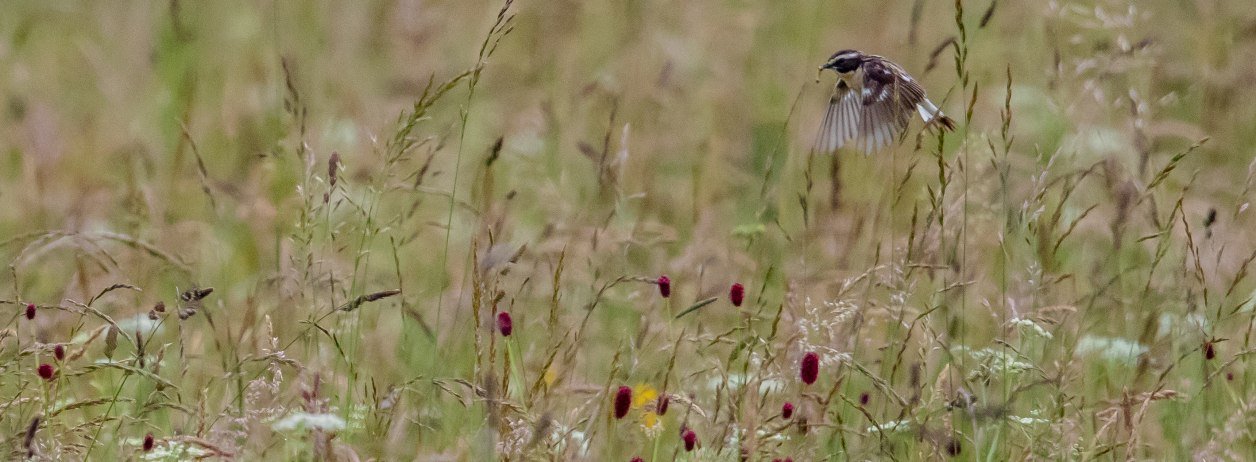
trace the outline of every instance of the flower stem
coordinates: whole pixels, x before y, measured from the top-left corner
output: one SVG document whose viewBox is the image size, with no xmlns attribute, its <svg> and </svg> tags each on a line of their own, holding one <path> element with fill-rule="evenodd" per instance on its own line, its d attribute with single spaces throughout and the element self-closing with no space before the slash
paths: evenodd
<svg viewBox="0 0 1256 462">
<path fill-rule="evenodd" d="M 519 352 L 517 341 L 512 337 L 506 337 L 508 359 L 511 367 L 511 394 L 523 404 L 526 392 L 524 386 L 525 382 L 521 365 L 522 356 Z"/>
</svg>

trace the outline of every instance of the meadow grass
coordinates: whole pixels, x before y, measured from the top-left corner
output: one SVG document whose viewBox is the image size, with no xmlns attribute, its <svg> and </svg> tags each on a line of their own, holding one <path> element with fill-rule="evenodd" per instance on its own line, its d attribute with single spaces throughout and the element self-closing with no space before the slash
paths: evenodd
<svg viewBox="0 0 1256 462">
<path fill-rule="evenodd" d="M 1249 3 L 1107 0 L 1031 3 L 996 2 L 500 1 L 8 3 L 0 20 L 0 255 L 9 264 L 0 281 L 0 444 L 7 459 L 64 460 L 861 460 L 1248 460 L 1256 458 L 1254 354 L 1256 229 L 1248 209 L 1256 182 L 1256 7 Z M 847 47 L 885 55 L 907 68 L 960 127 L 944 136 L 914 124 L 902 141 L 878 155 L 810 152 L 833 78 L 814 71 L 832 52 Z"/>
</svg>

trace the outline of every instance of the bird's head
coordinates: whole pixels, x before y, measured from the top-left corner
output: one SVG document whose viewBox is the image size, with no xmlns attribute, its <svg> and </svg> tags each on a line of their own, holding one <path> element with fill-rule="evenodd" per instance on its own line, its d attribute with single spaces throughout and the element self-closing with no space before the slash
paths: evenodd
<svg viewBox="0 0 1256 462">
<path fill-rule="evenodd" d="M 835 53 L 828 59 L 824 65 L 820 66 L 821 71 L 827 69 L 832 70 L 839 74 L 846 74 L 854 71 L 862 63 L 865 58 L 864 54 L 856 50 L 848 50 L 839 51 Z"/>
</svg>

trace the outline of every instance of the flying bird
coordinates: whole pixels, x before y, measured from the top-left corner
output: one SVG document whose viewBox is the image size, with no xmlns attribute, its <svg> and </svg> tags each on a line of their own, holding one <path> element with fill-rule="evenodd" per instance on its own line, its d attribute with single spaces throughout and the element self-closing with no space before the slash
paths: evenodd
<svg viewBox="0 0 1256 462">
<path fill-rule="evenodd" d="M 913 113 L 919 114 L 927 127 L 935 124 L 943 130 L 955 130 L 955 122 L 943 114 L 937 106 L 926 97 L 923 87 L 900 66 L 881 56 L 865 54 L 856 50 L 841 50 L 831 56 L 819 70 L 833 70 L 839 77 L 816 141 L 816 151 L 830 153 L 852 142 L 867 155 L 887 146 L 905 131 Z"/>
</svg>

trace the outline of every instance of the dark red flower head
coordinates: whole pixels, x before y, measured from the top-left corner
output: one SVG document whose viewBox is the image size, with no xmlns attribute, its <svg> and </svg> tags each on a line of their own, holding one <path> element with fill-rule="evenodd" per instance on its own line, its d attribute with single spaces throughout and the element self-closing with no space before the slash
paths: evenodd
<svg viewBox="0 0 1256 462">
<path fill-rule="evenodd" d="M 660 416 L 665 415 L 668 409 L 670 399 L 668 393 L 662 393 L 659 397 L 656 404 L 656 413 Z"/>
<path fill-rule="evenodd" d="M 145 435 L 143 442 L 143 451 L 148 452 L 152 450 L 154 446 L 155 442 L 153 434 L 150 432 Z"/>
<path fill-rule="evenodd" d="M 36 315 L 36 306 L 33 304 L 27 304 L 25 308 L 25 315 L 28 320 L 33 320 Z"/>
<path fill-rule="evenodd" d="M 508 312 L 503 311 L 498 313 L 497 320 L 497 325 L 498 329 L 503 336 L 509 337 L 513 331 L 513 322 L 511 316 Z"/>
<path fill-rule="evenodd" d="M 695 432 L 691 429 L 685 429 L 682 433 L 682 438 L 686 451 L 692 451 L 696 445 L 697 441 L 697 437 Z"/>
<path fill-rule="evenodd" d="M 861 406 L 864 406 L 868 404 L 870 400 L 870 396 L 868 392 L 862 392 L 859 397 L 859 401 Z"/>
<path fill-rule="evenodd" d="M 1216 354 L 1214 343 L 1212 341 L 1208 341 L 1203 344 L 1204 355 L 1206 360 L 1211 360 L 1215 358 Z"/>
<path fill-rule="evenodd" d="M 819 365 L 819 358 L 817 353 L 813 352 L 807 352 L 802 358 L 800 366 L 800 377 L 803 382 L 808 385 L 812 384 L 818 379 Z"/>
<path fill-rule="evenodd" d="M 730 299 L 734 306 L 740 307 L 744 299 L 745 292 L 744 287 L 741 283 L 734 283 L 730 289 Z"/>
<path fill-rule="evenodd" d="M 629 461 L 632 462 L 644 462 L 642 458 L 639 456 L 635 456 Z"/>
<path fill-rule="evenodd" d="M 55 376 L 55 370 L 52 365 L 47 363 L 39 364 L 37 371 L 39 376 L 44 380 L 48 381 L 52 380 Z"/>
<path fill-rule="evenodd" d="M 63 361 L 65 357 L 65 348 L 63 344 L 57 344 L 54 348 L 54 356 L 57 361 Z"/>
<path fill-rule="evenodd" d="M 616 419 L 621 419 L 626 416 L 630 408 L 632 399 L 632 388 L 625 386 L 621 386 L 617 391 L 614 402 L 614 414 Z"/>
<path fill-rule="evenodd" d="M 666 275 L 662 275 L 657 279 L 656 283 L 659 287 L 660 295 L 664 298 L 670 297 L 671 292 L 670 279 Z"/>
<path fill-rule="evenodd" d="M 787 419 L 787 420 L 791 418 L 793 414 L 795 409 L 794 405 L 790 402 L 785 402 L 782 407 L 781 415 L 783 419 Z"/>
<path fill-rule="evenodd" d="M 959 439 L 950 439 L 946 445 L 946 451 L 950 456 L 954 457 L 959 455 L 962 451 L 962 445 Z"/>
</svg>

